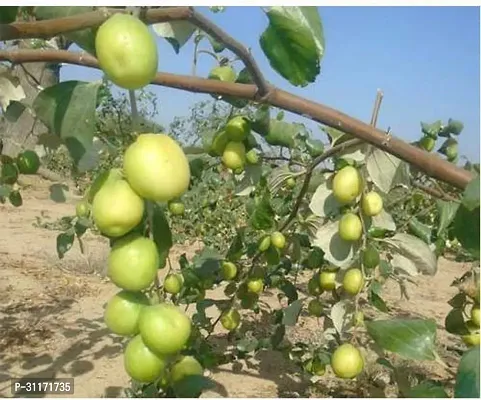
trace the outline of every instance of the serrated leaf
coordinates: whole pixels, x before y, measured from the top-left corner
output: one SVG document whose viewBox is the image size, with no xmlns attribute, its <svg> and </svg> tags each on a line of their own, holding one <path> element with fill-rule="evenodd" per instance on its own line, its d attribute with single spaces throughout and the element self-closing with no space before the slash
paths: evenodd
<svg viewBox="0 0 481 400">
<path fill-rule="evenodd" d="M 454 398 L 480 398 L 480 346 L 478 345 L 465 352 L 458 366 L 454 391 Z"/>
<path fill-rule="evenodd" d="M 399 254 L 412 262 L 416 267 L 419 272 L 428 275 L 434 275 L 437 271 L 437 258 L 428 245 L 421 240 L 411 235 L 403 233 L 397 233 L 394 237 L 384 239 L 385 243 L 387 243 L 392 251 Z"/>
<path fill-rule="evenodd" d="M 61 233 L 57 236 L 56 241 L 56 248 L 59 259 L 62 259 L 67 252 L 72 248 L 75 236 L 73 230 L 69 230 Z"/>
<path fill-rule="evenodd" d="M 467 210 L 471 211 L 475 209 L 480 207 L 480 178 L 478 174 L 477 176 L 470 181 L 466 187 L 463 194 L 462 203 L 466 208 Z"/>
<path fill-rule="evenodd" d="M 339 218 L 333 221 L 329 221 L 318 229 L 313 239 L 312 244 L 322 249 L 325 253 L 324 258 L 335 266 L 342 268 L 346 268 L 351 265 L 354 255 L 359 251 L 360 243 L 353 243 L 345 241 L 338 235 L 338 230 Z"/>
<path fill-rule="evenodd" d="M 463 247 L 471 254 L 479 260 L 480 255 L 480 209 L 479 207 L 471 211 L 462 205 L 458 209 L 453 224 L 453 233 Z"/>
<path fill-rule="evenodd" d="M 296 324 L 300 314 L 301 310 L 302 310 L 303 300 L 295 300 L 287 307 L 283 310 L 283 314 L 282 323 L 285 325 L 289 326 L 293 326 Z"/>
<path fill-rule="evenodd" d="M 324 183 L 320 184 L 314 193 L 311 199 L 309 206 L 310 210 L 316 215 L 320 217 L 333 216 L 340 214 L 341 205 L 335 198 L 332 191 L 332 179 L 328 178 Z"/>
<path fill-rule="evenodd" d="M 33 103 L 33 108 L 36 114 L 45 125 L 49 128 L 50 132 L 54 133 L 63 139 L 75 163 L 79 164 L 84 156 L 88 158 L 92 144 L 95 130 L 96 116 L 96 103 L 97 93 L 101 85 L 100 81 L 90 83 L 75 81 L 67 81 L 47 88 L 38 94 Z"/>
<path fill-rule="evenodd" d="M 366 157 L 366 167 L 369 175 L 373 182 L 382 192 L 387 193 L 396 185 L 404 185 L 409 186 L 410 182 L 409 172 L 407 164 L 398 158 L 380 149 L 376 148 Z"/>
<path fill-rule="evenodd" d="M 2 109 L 3 113 L 6 113 L 9 106 L 11 102 L 16 101 L 20 101 L 26 97 L 23 87 L 22 87 L 19 79 L 12 74 L 10 69 L 0 65 L 0 106 Z"/>
<path fill-rule="evenodd" d="M 432 381 L 425 381 L 407 390 L 407 394 L 406 397 L 413 398 L 447 398 L 449 397 L 444 389 L 440 383 Z"/>
<path fill-rule="evenodd" d="M 164 268 L 166 264 L 167 258 L 170 250 L 173 244 L 172 235 L 168 221 L 166 217 L 164 209 L 157 204 L 153 205 L 153 213 L 152 218 L 153 228 L 152 226 L 153 239 L 156 245 L 159 255 L 159 268 Z"/>
<path fill-rule="evenodd" d="M 37 20 L 45 20 L 66 17 L 89 12 L 93 10 L 93 6 L 42 6 L 40 7 L 36 7 L 35 14 Z M 64 36 L 68 39 L 76 43 L 79 47 L 95 56 L 95 39 L 96 29 L 85 29 L 66 33 Z"/>
<path fill-rule="evenodd" d="M 268 58 L 271 66 L 276 71 L 293 85 L 303 87 L 310 83 L 314 82 L 320 71 L 320 61 L 324 52 L 324 40 L 322 24 L 316 7 L 287 7 L 271 7 L 267 13 L 269 20 L 269 25 L 261 36 L 260 41 L 261 48 Z"/>
<path fill-rule="evenodd" d="M 436 205 L 439 216 L 439 220 L 437 232 L 438 237 L 448 228 L 455 217 L 457 211 L 459 207 L 459 203 L 457 203 L 450 201 L 446 201 L 438 199 L 436 201 Z"/>
<path fill-rule="evenodd" d="M 388 351 L 396 353 L 405 358 L 416 360 L 435 360 L 436 323 L 434 320 L 420 319 L 400 319 L 366 321 L 365 325 L 369 334 L 373 339 L 377 345 Z"/>
<path fill-rule="evenodd" d="M 64 184 L 55 183 L 57 184 L 53 184 L 49 187 L 50 195 L 50 199 L 58 203 L 65 203 L 67 199 L 66 194 L 69 190 L 68 186 Z"/>
<path fill-rule="evenodd" d="M 166 22 L 154 24 L 153 23 L 152 27 L 156 34 L 166 39 L 173 47 L 175 52 L 178 53 L 181 47 L 188 42 L 197 28 L 191 23 L 187 21 L 172 21 L 170 22 Z"/>
<path fill-rule="evenodd" d="M 337 332 L 340 334 L 342 333 L 346 324 L 349 320 L 349 316 L 353 313 L 353 305 L 352 301 L 342 300 L 334 304 L 331 310 L 330 314 L 330 318 Z"/>
<path fill-rule="evenodd" d="M 173 390 L 177 398 L 198 398 L 202 393 L 204 391 L 208 389 L 212 389 L 216 387 L 216 383 L 207 377 L 199 375 L 188 375 L 179 381 L 175 382 L 172 387 Z"/>
</svg>

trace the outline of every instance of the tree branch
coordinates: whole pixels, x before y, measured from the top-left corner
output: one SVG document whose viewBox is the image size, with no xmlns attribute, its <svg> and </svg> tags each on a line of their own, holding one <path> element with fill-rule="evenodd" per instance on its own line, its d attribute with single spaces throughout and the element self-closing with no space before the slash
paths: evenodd
<svg viewBox="0 0 481 400">
<path fill-rule="evenodd" d="M 269 97 L 260 101 L 285 110 L 300 115 L 352 135 L 377 147 L 413 165 L 431 177 L 447 183 L 463 190 L 473 177 L 470 172 L 454 165 L 434 154 L 426 152 L 402 140 L 390 135 L 363 122 L 331 108 L 295 95 L 277 88 L 272 88 Z M 225 82 L 188 76 L 184 76 L 167 73 L 158 73 L 152 83 L 153 84 L 193 92 L 232 96 L 256 101 L 257 91 L 256 85 L 241 84 Z M 0 60 L 9 61 L 13 63 L 38 62 L 66 63 L 91 67 L 99 68 L 97 61 L 94 57 L 86 53 L 79 53 L 61 50 L 0 50 Z"/>
</svg>

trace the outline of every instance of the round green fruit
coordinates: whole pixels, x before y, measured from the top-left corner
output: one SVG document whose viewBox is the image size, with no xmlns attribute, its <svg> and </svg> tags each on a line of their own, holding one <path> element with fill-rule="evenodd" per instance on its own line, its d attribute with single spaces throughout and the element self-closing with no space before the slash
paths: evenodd
<svg viewBox="0 0 481 400">
<path fill-rule="evenodd" d="M 283 249 L 285 247 L 286 241 L 285 236 L 280 232 L 277 231 L 272 233 L 270 238 L 273 246 L 279 249 Z"/>
<path fill-rule="evenodd" d="M 88 218 L 90 213 L 90 206 L 86 201 L 82 201 L 76 204 L 76 217 L 79 218 Z"/>
<path fill-rule="evenodd" d="M 471 333 L 473 334 L 463 335 L 462 338 L 463 342 L 469 347 L 479 346 L 480 344 L 480 333 Z"/>
<path fill-rule="evenodd" d="M 339 230 L 339 235 L 343 240 L 348 241 L 356 241 L 360 239 L 362 235 L 362 224 L 360 218 L 356 214 L 350 213 L 345 213 L 339 221 L 339 225 L 338 232 Z"/>
<path fill-rule="evenodd" d="M 270 247 L 271 243 L 271 238 L 270 236 L 266 236 L 261 239 L 258 246 L 259 252 L 265 252 Z"/>
<path fill-rule="evenodd" d="M 316 317 L 320 317 L 322 315 L 323 311 L 323 307 L 321 302 L 317 299 L 313 299 L 309 302 L 308 306 L 308 310 L 309 314 Z"/>
<path fill-rule="evenodd" d="M 364 278 L 361 270 L 356 268 L 352 268 L 347 271 L 346 272 L 343 278 L 343 288 L 345 292 L 351 295 L 357 295 L 362 289 L 364 285 Z"/>
<path fill-rule="evenodd" d="M 237 266 L 233 263 L 228 261 L 224 261 L 222 264 L 221 269 L 221 273 L 224 280 L 233 280 L 237 275 Z"/>
<path fill-rule="evenodd" d="M 159 256 L 155 242 L 136 233 L 132 233 L 115 241 L 111 249 L 108 259 L 108 263 L 107 274 L 114 284 L 125 290 L 134 291 L 138 291 L 146 289 L 154 282 L 159 266 Z"/>
<path fill-rule="evenodd" d="M 164 134 L 145 133 L 138 136 L 135 142 L 130 145 L 125 152 L 123 163 L 124 172 L 127 180 L 136 193 L 146 199 L 157 202 L 166 202 L 181 197 L 188 189 L 191 175 L 189 162 L 181 147 L 175 140 Z"/>
<path fill-rule="evenodd" d="M 36 174 L 40 166 L 40 159 L 36 152 L 31 150 L 26 150 L 18 155 L 16 162 L 18 169 L 21 174 Z"/>
<path fill-rule="evenodd" d="M 260 158 L 257 152 L 253 149 L 250 149 L 246 154 L 246 160 L 248 164 L 254 165 L 259 163 L 260 159 Z"/>
<path fill-rule="evenodd" d="M 123 236 L 129 232 L 141 222 L 145 208 L 143 199 L 136 193 L 132 189 L 128 182 L 123 180 L 114 180 L 106 182 L 95 195 L 92 205 L 92 214 L 94 222 L 97 227 L 104 235 L 112 237 L 118 237 Z"/>
<path fill-rule="evenodd" d="M 165 292 L 172 294 L 178 294 L 182 288 L 183 284 L 183 278 L 181 274 L 168 274 L 164 280 L 164 288 Z"/>
<path fill-rule="evenodd" d="M 457 142 L 456 144 L 452 144 L 446 147 L 446 156 L 449 161 L 455 161 L 458 155 L 458 147 Z"/>
<path fill-rule="evenodd" d="M 263 291 L 264 287 L 264 283 L 262 279 L 249 279 L 247 283 L 247 287 L 249 292 L 256 294 L 259 294 Z"/>
<path fill-rule="evenodd" d="M 131 336 L 139 334 L 138 322 L 141 310 L 150 304 L 150 302 L 147 296 L 141 292 L 131 292 L 123 290 L 112 297 L 107 304 L 104 313 L 104 321 L 107 327 L 115 334 L 123 336 Z"/>
<path fill-rule="evenodd" d="M 362 253 L 362 260 L 363 264 L 366 268 L 370 269 L 374 268 L 378 266 L 380 262 L 380 256 L 378 250 L 372 245 L 368 245 L 364 251 Z"/>
<path fill-rule="evenodd" d="M 366 216 L 370 216 L 372 217 L 378 215 L 382 211 L 383 207 L 383 201 L 380 195 L 376 192 L 370 192 L 362 197 L 361 207 L 363 212 Z"/>
<path fill-rule="evenodd" d="M 421 147 L 422 148 L 428 152 L 431 152 L 434 148 L 436 142 L 435 139 L 432 138 L 427 136 L 424 136 L 420 141 L 419 143 Z"/>
<path fill-rule="evenodd" d="M 120 87 L 131 90 L 139 89 L 149 84 L 155 77 L 158 67 L 158 55 L 155 37 L 144 23 L 137 18 L 129 14 L 117 13 L 112 16 L 100 26 L 96 33 L 95 42 L 96 57 L 102 70 L 111 81 Z"/>
<path fill-rule="evenodd" d="M 319 275 L 319 282 L 320 288 L 324 291 L 331 291 L 335 289 L 336 287 L 336 272 L 334 271 L 322 271 Z"/>
<path fill-rule="evenodd" d="M 476 305 L 472 307 L 471 314 L 471 319 L 475 325 L 479 328 L 480 326 L 480 309 L 479 305 L 476 306 Z"/>
<path fill-rule="evenodd" d="M 170 201 L 168 204 L 168 208 L 171 214 L 178 216 L 183 215 L 185 211 L 185 207 L 183 203 L 180 201 Z"/>
<path fill-rule="evenodd" d="M 294 178 L 292 177 L 291 177 L 287 179 L 286 183 L 286 187 L 289 189 L 294 189 L 296 185 L 296 182 Z"/>
<path fill-rule="evenodd" d="M 225 127 L 225 131 L 229 137 L 230 141 L 241 142 L 245 140 L 250 132 L 251 128 L 250 127 L 250 123 L 248 119 L 242 116 L 236 116 L 229 120 Z"/>
<path fill-rule="evenodd" d="M 124 352 L 124 367 L 128 375 L 135 380 L 144 383 L 149 383 L 154 381 L 162 375 L 166 368 L 166 361 L 160 356 L 151 351 L 144 343 L 140 335 L 138 335 L 129 341 Z"/>
<path fill-rule="evenodd" d="M 364 367 L 364 361 L 361 353 L 358 348 L 348 343 L 339 346 L 332 355 L 331 360 L 331 366 L 336 376 L 340 378 L 347 379 L 352 379 L 359 375 L 363 371 Z"/>
<path fill-rule="evenodd" d="M 153 351 L 159 354 L 166 355 L 172 355 L 182 350 L 187 343 L 190 337 L 192 328 L 190 319 L 181 309 L 172 304 L 166 303 L 161 303 L 156 305 L 152 305 L 143 309 L 140 315 L 139 322 L 140 333 L 145 344 Z"/>
<path fill-rule="evenodd" d="M 220 66 L 212 69 L 209 74 L 208 78 L 222 81 L 227 82 L 235 82 L 236 78 L 236 74 L 234 70 L 229 66 Z"/>
<path fill-rule="evenodd" d="M 224 165 L 232 170 L 235 170 L 240 168 L 244 168 L 245 163 L 246 159 L 246 152 L 245 145 L 240 142 L 234 142 L 230 141 L 226 146 L 224 152 L 222 156 L 222 161 Z"/>
<path fill-rule="evenodd" d="M 359 173 L 357 169 L 351 166 L 346 166 L 337 172 L 334 177 L 332 182 L 332 186 L 333 194 L 337 201 L 342 204 L 346 204 L 350 203 L 356 199 L 361 193 L 362 189 L 362 181 Z"/>
<path fill-rule="evenodd" d="M 235 309 L 230 309 L 222 314 L 220 321 L 222 325 L 226 330 L 231 331 L 235 330 L 239 326 L 241 319 L 240 313 Z"/>
<path fill-rule="evenodd" d="M 326 371 L 326 367 L 324 363 L 321 361 L 316 359 L 312 362 L 311 373 L 316 376 L 322 376 L 324 375 Z"/>
<path fill-rule="evenodd" d="M 192 356 L 183 356 L 172 365 L 170 372 L 170 378 L 173 384 L 179 382 L 188 376 L 198 375 L 202 376 L 204 372 L 202 365 Z"/>
</svg>

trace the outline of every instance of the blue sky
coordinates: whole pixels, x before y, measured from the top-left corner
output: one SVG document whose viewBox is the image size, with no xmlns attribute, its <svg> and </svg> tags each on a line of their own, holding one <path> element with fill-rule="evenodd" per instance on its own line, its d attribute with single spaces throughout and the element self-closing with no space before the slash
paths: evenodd
<svg viewBox="0 0 481 400">
<path fill-rule="evenodd" d="M 272 70 L 259 45 L 259 37 L 268 24 L 266 16 L 259 7 L 227 7 L 224 13 L 214 14 L 201 7 L 202 12 L 234 37 L 250 48 L 268 80 L 276 86 L 337 109 L 359 119 L 369 122 L 377 88 L 385 93 L 378 123 L 380 129 L 391 127 L 392 133 L 408 141 L 416 140 L 420 134 L 420 121 L 433 122 L 438 119 L 447 121 L 449 117 L 463 121 L 465 127 L 460 137 L 460 154 L 479 162 L 480 134 L 480 13 L 478 7 L 319 7 L 324 29 L 326 49 L 317 81 L 305 88 L 296 88 Z M 167 126 L 175 116 L 186 115 L 190 105 L 209 96 L 153 86 L 148 88 L 158 95 L 159 113 L 157 120 Z M 193 44 L 189 41 L 177 56 L 169 43 L 159 37 L 159 71 L 187 74 L 191 72 Z M 67 66 L 62 69 L 61 80 L 93 80 L 101 78 L 101 72 L 77 66 Z M 200 55 L 197 74 L 205 77 L 214 65 L 214 61 L 209 55 Z M 315 125 L 311 125 L 315 134 L 325 138 Z M 300 117 L 289 115 L 289 119 L 301 121 Z"/>
</svg>

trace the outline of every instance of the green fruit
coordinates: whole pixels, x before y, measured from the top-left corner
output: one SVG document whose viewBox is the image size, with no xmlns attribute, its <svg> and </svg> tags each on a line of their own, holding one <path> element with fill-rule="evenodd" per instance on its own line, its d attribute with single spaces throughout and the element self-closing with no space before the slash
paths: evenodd
<svg viewBox="0 0 481 400">
<path fill-rule="evenodd" d="M 262 279 L 255 278 L 253 279 L 249 279 L 247 283 L 247 287 L 249 292 L 256 294 L 260 294 L 263 291 L 264 287 L 264 283 Z"/>
<path fill-rule="evenodd" d="M 17 166 L 14 164 L 9 163 L 5 163 L 0 165 L 1 169 L 1 177 L 0 182 L 11 185 L 15 184 L 17 181 L 19 173 Z"/>
<path fill-rule="evenodd" d="M 458 155 L 458 144 L 456 143 L 448 146 L 447 147 L 445 152 L 446 156 L 449 161 L 452 161 L 456 159 Z"/>
<path fill-rule="evenodd" d="M 90 213 L 90 206 L 86 201 L 82 201 L 76 204 L 76 214 L 77 218 L 88 218 Z"/>
<path fill-rule="evenodd" d="M 474 333 L 479 332 L 480 328 L 479 325 L 477 325 L 472 319 L 465 322 L 465 326 L 469 333 Z"/>
<path fill-rule="evenodd" d="M 40 166 L 40 159 L 36 152 L 31 150 L 26 150 L 17 156 L 16 164 L 20 173 L 25 175 L 30 174 L 36 174 Z"/>
<path fill-rule="evenodd" d="M 422 148 L 428 152 L 431 152 L 434 148 L 436 141 L 436 140 L 430 137 L 426 136 L 425 136 L 420 140 L 420 144 L 421 148 Z"/>
<path fill-rule="evenodd" d="M 462 338 L 463 342 L 469 347 L 479 346 L 480 344 L 480 334 L 478 333 L 471 333 L 473 334 L 463 335 Z"/>
<path fill-rule="evenodd" d="M 179 293 L 182 288 L 183 284 L 183 278 L 181 274 L 168 274 L 164 280 L 164 289 L 167 293 L 174 294 L 174 295 Z"/>
<path fill-rule="evenodd" d="M 380 256 L 375 246 L 372 245 L 368 245 L 362 254 L 362 260 L 363 264 L 366 268 L 370 269 L 374 268 L 379 265 L 380 261 Z"/>
<path fill-rule="evenodd" d="M 322 315 L 323 311 L 323 307 L 321 302 L 317 299 L 313 299 L 309 302 L 308 306 L 308 310 L 309 314 L 316 317 L 320 317 Z"/>
<path fill-rule="evenodd" d="M 346 166 L 337 172 L 334 177 L 332 182 L 332 186 L 333 194 L 337 201 L 342 204 L 346 204 L 350 203 L 356 199 L 361 193 L 362 189 L 362 181 L 359 173 L 357 169 L 351 166 Z"/>
<path fill-rule="evenodd" d="M 339 221 L 339 235 L 343 240 L 348 241 L 356 241 L 360 239 L 362 235 L 362 224 L 360 218 L 356 214 L 350 213 L 345 213 Z"/>
<path fill-rule="evenodd" d="M 271 237 L 269 236 L 265 236 L 267 237 L 262 238 L 259 244 L 258 248 L 259 252 L 264 252 L 270 247 L 271 241 Z"/>
<path fill-rule="evenodd" d="M 108 258 L 108 265 L 107 274 L 114 284 L 123 289 L 131 291 L 138 291 L 146 289 L 153 283 L 157 274 L 159 263 L 159 256 L 155 242 L 138 234 L 134 233 L 121 238 L 114 242 Z"/>
<path fill-rule="evenodd" d="M 166 361 L 160 356 L 151 351 L 144 343 L 140 335 L 138 335 L 129 341 L 124 352 L 124 367 L 128 375 L 135 380 L 144 383 L 149 383 L 154 381 L 162 375 L 166 367 Z"/>
<path fill-rule="evenodd" d="M 204 372 L 202 365 L 192 356 L 183 356 L 171 367 L 170 374 L 170 378 L 173 383 L 179 382 L 188 376 L 198 375 L 202 376 Z"/>
<path fill-rule="evenodd" d="M 129 14 L 117 13 L 112 16 L 98 28 L 95 39 L 95 51 L 100 67 L 110 80 L 120 87 L 131 90 L 139 89 L 149 84 L 155 77 L 158 67 L 158 56 L 156 39 L 147 26 L 137 18 Z"/>
<path fill-rule="evenodd" d="M 480 326 L 480 309 L 479 305 L 477 306 L 473 306 L 471 312 L 471 319 L 475 325 L 479 328 Z"/>
<path fill-rule="evenodd" d="M 113 180 L 105 183 L 96 194 L 93 200 L 92 209 L 92 214 L 94 222 L 98 229 L 105 235 L 111 237 L 118 237 L 123 236 L 129 232 L 141 222 L 144 212 L 144 202 L 142 198 L 134 192 L 126 180 Z"/>
<path fill-rule="evenodd" d="M 241 320 L 241 317 L 239 312 L 235 309 L 230 309 L 222 314 L 220 321 L 222 325 L 226 330 L 231 331 L 235 330 L 239 325 Z"/>
<path fill-rule="evenodd" d="M 237 273 L 237 268 L 235 264 L 231 262 L 225 260 L 222 264 L 221 269 L 221 273 L 224 280 L 232 280 L 236 277 Z"/>
<path fill-rule="evenodd" d="M 273 246 L 278 249 L 282 249 L 285 247 L 286 241 L 285 236 L 280 232 L 277 231 L 272 233 L 270 239 Z"/>
<path fill-rule="evenodd" d="M 311 373 L 316 376 L 322 376 L 324 375 L 326 371 L 326 367 L 324 363 L 321 362 L 323 361 L 318 360 L 314 360 L 312 363 L 311 369 Z"/>
<path fill-rule="evenodd" d="M 177 353 L 182 350 L 187 343 L 190 337 L 192 328 L 190 319 L 181 309 L 172 304 L 166 303 L 160 303 L 162 304 L 152 305 L 143 309 L 140 315 L 139 322 L 140 333 L 145 344 L 153 351 L 159 354 L 166 355 L 171 355 Z"/>
<path fill-rule="evenodd" d="M 123 290 L 112 297 L 107 304 L 104 313 L 104 321 L 107 327 L 115 334 L 123 336 L 131 336 L 139 334 L 138 322 L 141 310 L 150 304 L 148 297 L 141 292 L 131 292 Z"/>
<path fill-rule="evenodd" d="M 145 199 L 157 202 L 167 202 L 181 197 L 187 190 L 189 186 L 191 177 L 190 170 L 190 166 L 187 158 L 179 144 L 173 139 L 165 134 L 144 133 L 138 136 L 135 142 L 128 147 L 124 154 L 123 167 L 126 178 L 133 190 Z"/>
<path fill-rule="evenodd" d="M 174 215 L 178 216 L 183 215 L 185 211 L 185 207 L 183 203 L 180 201 L 170 201 L 168 204 L 169 211 Z"/>
<path fill-rule="evenodd" d="M 331 366 L 336 376 L 340 378 L 347 379 L 352 379 L 359 375 L 363 371 L 364 367 L 364 361 L 361 352 L 354 346 L 348 343 L 339 346 L 332 355 L 331 360 Z"/>
<path fill-rule="evenodd" d="M 257 152 L 253 149 L 250 149 L 246 154 L 246 160 L 248 164 L 254 165 L 259 163 L 260 158 Z"/>
<path fill-rule="evenodd" d="M 224 165 L 232 170 L 235 170 L 240 168 L 244 168 L 245 162 L 246 153 L 244 144 L 240 142 L 234 142 L 230 141 L 226 146 L 224 152 L 222 156 L 222 161 Z"/>
<path fill-rule="evenodd" d="M 343 288 L 345 292 L 351 295 L 357 295 L 362 289 L 364 285 L 364 278 L 361 270 L 356 268 L 352 268 L 347 271 L 346 272 L 343 279 Z"/>
<path fill-rule="evenodd" d="M 230 140 L 225 130 L 221 130 L 215 134 L 211 145 L 209 154 L 212 156 L 222 156 L 223 153 L 227 144 L 228 144 Z"/>
<path fill-rule="evenodd" d="M 378 215 L 382 211 L 383 207 L 383 201 L 380 195 L 376 192 L 370 192 L 362 197 L 361 205 L 363 213 L 367 216 L 371 216 L 372 217 Z"/>
<path fill-rule="evenodd" d="M 291 178 L 288 178 L 286 182 L 286 186 L 288 189 L 292 189 L 295 188 L 296 184 L 296 182 L 294 178 L 290 177 Z"/>
<path fill-rule="evenodd" d="M 248 119 L 242 116 L 236 116 L 228 121 L 225 127 L 225 130 L 228 136 L 231 141 L 240 142 L 244 141 L 247 137 L 250 132 L 251 128 L 250 127 L 250 123 Z"/>
<path fill-rule="evenodd" d="M 322 271 L 319 275 L 319 282 L 320 288 L 324 291 L 331 291 L 335 289 L 336 285 L 336 272 L 334 271 Z"/>
<path fill-rule="evenodd" d="M 209 74 L 208 78 L 222 81 L 227 82 L 235 82 L 236 78 L 236 74 L 234 70 L 229 66 L 221 66 L 213 68 Z"/>
</svg>

